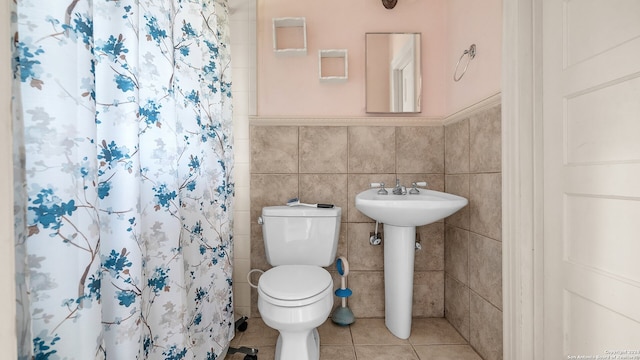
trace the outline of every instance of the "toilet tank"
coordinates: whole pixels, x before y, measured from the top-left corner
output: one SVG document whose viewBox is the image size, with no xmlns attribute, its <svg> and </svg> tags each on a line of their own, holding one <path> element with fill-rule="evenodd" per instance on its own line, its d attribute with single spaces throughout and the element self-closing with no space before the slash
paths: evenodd
<svg viewBox="0 0 640 360">
<path fill-rule="evenodd" d="M 267 262 L 273 266 L 284 265 L 306 265 L 329 266 L 334 262 L 339 238 L 341 217 L 341 208 L 337 207 L 331 208 L 315 208 L 299 206 L 271 206 L 262 208 L 262 230 Z"/>
</svg>

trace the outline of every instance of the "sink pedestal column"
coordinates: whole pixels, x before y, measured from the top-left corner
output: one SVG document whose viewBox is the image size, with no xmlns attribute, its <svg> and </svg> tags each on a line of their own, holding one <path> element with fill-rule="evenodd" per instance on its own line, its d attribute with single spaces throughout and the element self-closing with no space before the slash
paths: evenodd
<svg viewBox="0 0 640 360">
<path fill-rule="evenodd" d="M 384 252 L 385 305 L 385 324 L 392 334 L 402 339 L 406 339 L 410 336 L 412 315 L 413 285 L 415 250 L 415 227 L 395 226 L 384 224 L 384 235 L 385 239 Z"/>
</svg>

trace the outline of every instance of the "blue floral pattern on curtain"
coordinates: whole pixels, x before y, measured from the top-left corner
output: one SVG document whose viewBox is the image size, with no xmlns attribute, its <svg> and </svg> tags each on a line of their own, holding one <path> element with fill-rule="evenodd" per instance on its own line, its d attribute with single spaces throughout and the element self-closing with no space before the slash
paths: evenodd
<svg viewBox="0 0 640 360">
<path fill-rule="evenodd" d="M 85 0 L 47 1 L 19 0 L 13 5 L 14 125 L 16 177 L 16 256 L 19 353 L 20 359 L 219 359 L 234 334 L 232 291 L 232 225 L 233 169 L 230 59 L 227 0 Z"/>
</svg>

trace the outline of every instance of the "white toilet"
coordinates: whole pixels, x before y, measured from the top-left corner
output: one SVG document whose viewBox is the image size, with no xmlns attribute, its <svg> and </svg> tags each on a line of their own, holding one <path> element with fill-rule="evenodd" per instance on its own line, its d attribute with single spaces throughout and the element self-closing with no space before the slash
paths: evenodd
<svg viewBox="0 0 640 360">
<path fill-rule="evenodd" d="M 267 261 L 274 267 L 264 273 L 260 278 L 258 284 L 258 308 L 265 324 L 279 331 L 279 335 L 276 346 L 275 360 L 318 360 L 320 341 L 317 328 L 327 320 L 333 306 L 333 283 L 331 275 L 323 267 L 332 265 L 335 259 L 340 230 L 341 208 L 320 208 L 277 206 L 263 208 L 260 220 L 262 228 Z"/>
</svg>

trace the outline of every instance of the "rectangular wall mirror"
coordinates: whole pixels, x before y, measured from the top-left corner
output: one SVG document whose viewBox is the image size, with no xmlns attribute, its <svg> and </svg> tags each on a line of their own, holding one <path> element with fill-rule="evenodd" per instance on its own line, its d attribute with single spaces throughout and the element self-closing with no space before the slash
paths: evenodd
<svg viewBox="0 0 640 360">
<path fill-rule="evenodd" d="M 366 33 L 366 81 L 366 113 L 417 113 L 421 112 L 420 102 L 421 98 L 421 33 Z"/>
</svg>

